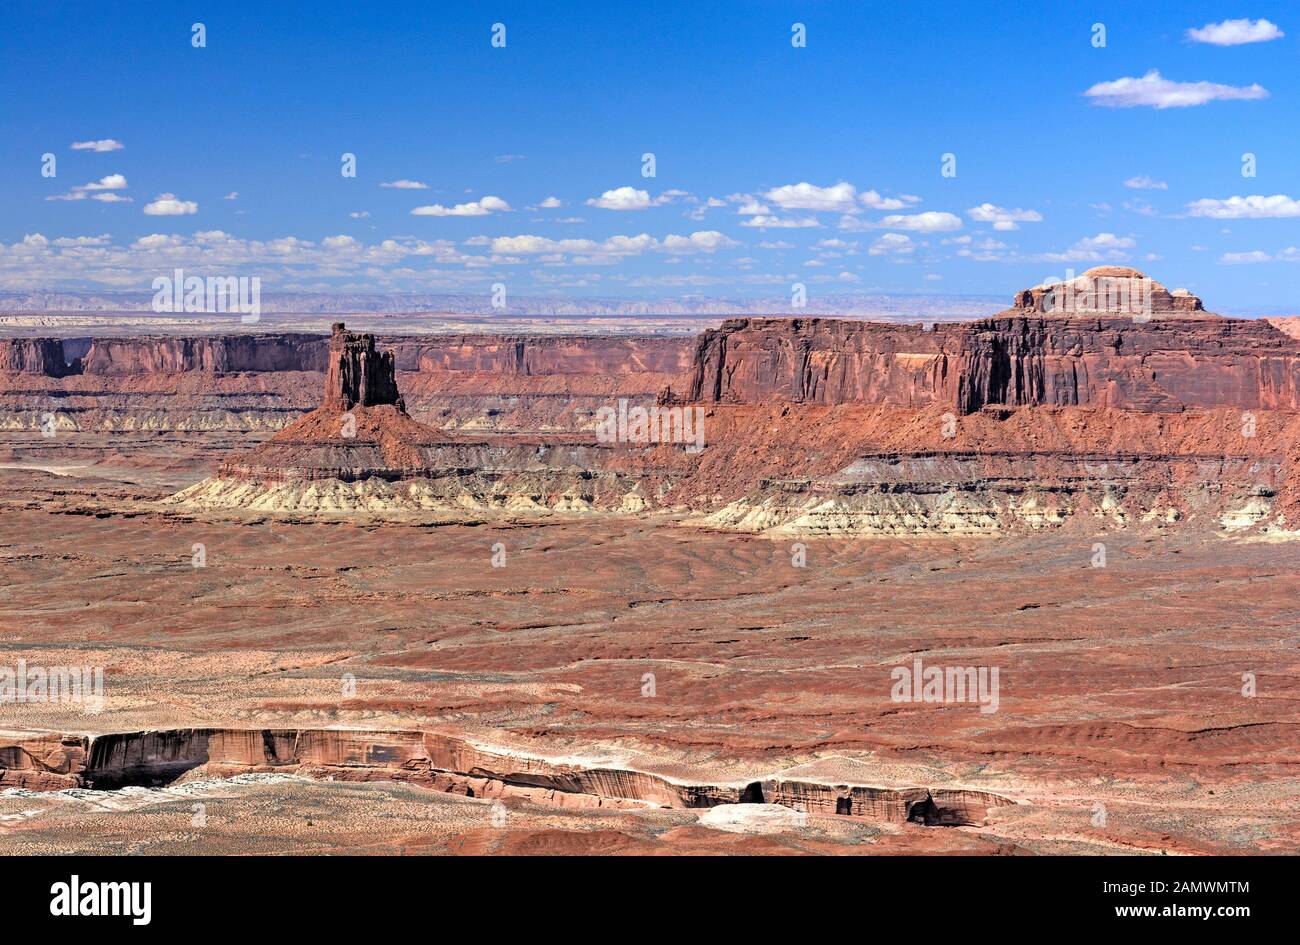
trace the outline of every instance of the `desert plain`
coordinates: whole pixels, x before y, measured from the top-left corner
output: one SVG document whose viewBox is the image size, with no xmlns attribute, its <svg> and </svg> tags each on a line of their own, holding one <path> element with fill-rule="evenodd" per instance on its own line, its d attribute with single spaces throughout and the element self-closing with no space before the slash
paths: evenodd
<svg viewBox="0 0 1300 945">
<path fill-rule="evenodd" d="M 0 703 L 0 849 L 7 853 L 471 853 L 1238 854 L 1300 851 L 1300 611 L 1293 498 L 1295 337 L 1264 324 L 1237 329 L 1171 311 L 1167 323 L 982 325 L 1050 350 L 1062 331 L 1105 335 L 1095 357 L 1073 336 L 1055 350 L 985 373 L 980 394 L 953 377 L 979 377 L 964 327 L 908 328 L 905 351 L 889 329 L 794 322 L 811 336 L 783 349 L 786 326 L 745 320 L 704 339 L 656 338 L 611 357 L 606 341 L 457 336 L 416 352 L 336 330 L 322 364 L 215 365 L 157 338 L 91 343 L 76 373 L 15 353 L 0 389 L 0 665 L 101 668 L 102 700 Z M 591 437 L 592 412 L 623 397 L 704 410 L 712 436 L 699 454 L 673 444 L 600 444 Z M 996 671 L 993 699 L 899 698 L 898 679 L 924 666 Z M 1142 370 L 1118 361 L 1159 328 L 1162 350 L 1142 353 Z M 1070 357 L 1092 373 L 1059 395 Z M 372 378 L 387 351 L 399 395 Z M 361 437 L 324 429 L 341 417 L 361 425 Z M 326 352 L 324 337 L 274 342 Z"/>
</svg>

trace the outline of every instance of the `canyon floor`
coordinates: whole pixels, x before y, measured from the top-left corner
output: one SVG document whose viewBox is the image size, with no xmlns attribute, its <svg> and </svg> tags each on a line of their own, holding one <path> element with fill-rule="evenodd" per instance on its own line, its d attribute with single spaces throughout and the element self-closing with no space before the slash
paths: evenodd
<svg viewBox="0 0 1300 945">
<path fill-rule="evenodd" d="M 685 527 L 670 515 L 595 514 L 446 524 L 293 523 L 256 515 L 209 517 L 158 505 L 158 499 L 203 478 L 236 435 L 61 434 L 56 442 L 11 432 L 0 471 L 0 664 L 102 665 L 105 679 L 102 711 L 61 704 L 0 704 L 0 728 L 10 732 L 106 733 L 189 728 L 433 731 L 510 752 L 714 786 L 777 778 L 984 793 L 1003 799 L 980 825 L 945 827 L 813 814 L 795 819 L 693 809 L 563 808 L 535 796 L 465 797 L 386 779 L 357 782 L 262 774 L 90 791 L 0 790 L 0 849 L 5 852 L 822 853 L 1296 853 L 1300 848 L 1299 543 L 1184 529 L 1063 530 L 979 538 L 817 539 L 801 543 Z M 996 712 L 968 704 L 893 701 L 891 669 L 925 665 L 997 667 L 1001 684 Z"/>
</svg>

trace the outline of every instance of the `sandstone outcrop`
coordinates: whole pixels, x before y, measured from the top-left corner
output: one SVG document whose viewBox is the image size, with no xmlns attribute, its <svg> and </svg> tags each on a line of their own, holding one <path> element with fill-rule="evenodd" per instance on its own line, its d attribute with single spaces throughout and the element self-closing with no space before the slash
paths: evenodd
<svg viewBox="0 0 1300 945">
<path fill-rule="evenodd" d="M 1136 314 L 1146 317 L 1219 317 L 1204 311 L 1201 300 L 1186 289 L 1178 288 L 1170 291 L 1161 283 L 1130 267 L 1104 265 L 1091 268 L 1075 278 L 1052 281 L 1016 293 L 1012 309 L 1021 314 L 1081 314 L 1120 317 L 1130 317 Z"/>
<path fill-rule="evenodd" d="M 727 804 L 778 804 L 813 815 L 850 816 L 874 821 L 942 826 L 982 824 L 989 809 L 1013 803 L 993 793 L 970 790 L 876 787 L 774 777 L 735 784 L 699 783 L 626 768 L 581 764 L 498 750 L 461 738 L 433 732 L 324 729 L 221 729 L 191 728 L 88 736 L 46 733 L 0 733 L 0 784 L 40 790 L 88 787 L 101 790 L 172 783 L 187 776 L 226 777 L 243 773 L 281 771 L 320 779 L 409 781 L 439 790 L 477 797 L 519 797 L 541 803 L 572 807 L 651 807 L 695 809 Z"/>
</svg>

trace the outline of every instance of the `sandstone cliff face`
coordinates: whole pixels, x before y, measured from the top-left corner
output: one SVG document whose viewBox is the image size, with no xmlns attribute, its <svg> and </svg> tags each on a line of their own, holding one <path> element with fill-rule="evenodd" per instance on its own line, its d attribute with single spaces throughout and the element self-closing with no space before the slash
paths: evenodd
<svg viewBox="0 0 1300 945">
<path fill-rule="evenodd" d="M 93 375 L 160 375 L 192 372 L 215 373 L 297 371 L 324 371 L 326 352 L 319 336 L 301 333 L 258 335 L 253 334 L 198 337 L 95 338 L 83 360 L 82 372 Z"/>
<path fill-rule="evenodd" d="M 1140 323 L 1125 319 L 1070 318 L 1066 319 L 1013 317 L 978 322 L 966 335 L 956 405 L 966 413 L 988 404 L 1112 407 L 1131 410 L 1169 412 L 1187 408 L 1300 409 L 1300 343 L 1263 320 L 1199 320 L 1171 318 Z"/>
<path fill-rule="evenodd" d="M 553 375 L 612 376 L 648 373 L 669 375 L 687 373 L 692 367 L 693 343 L 692 339 L 648 337 L 644 338 L 492 335 L 453 336 L 397 337 L 383 341 L 395 352 L 397 370 L 425 374 L 483 373 L 507 377 L 533 377 Z"/>
<path fill-rule="evenodd" d="M 11 338 L 0 340 L 0 371 L 56 377 L 80 372 L 80 363 L 69 364 L 66 359 L 62 340 L 50 338 Z"/>
<path fill-rule="evenodd" d="M 988 405 L 1027 406 L 1083 406 L 1166 412 L 1189 408 L 1300 409 L 1300 342 L 1265 321 L 1167 318 L 1142 322 L 1118 318 L 1084 317 L 1061 318 L 1019 315 L 941 326 L 929 332 L 917 327 L 815 319 L 738 319 L 703 334 L 698 346 L 689 400 L 744 404 L 783 402 L 824 404 L 945 405 L 967 414 Z"/>
<path fill-rule="evenodd" d="M 960 349 L 959 328 L 946 325 L 931 333 L 918 326 L 866 323 L 823 318 L 791 319 L 729 319 L 718 329 L 704 332 L 698 342 L 688 400 L 699 402 L 738 403 L 786 402 L 823 404 L 868 403 L 919 406 L 951 399 Z"/>
</svg>

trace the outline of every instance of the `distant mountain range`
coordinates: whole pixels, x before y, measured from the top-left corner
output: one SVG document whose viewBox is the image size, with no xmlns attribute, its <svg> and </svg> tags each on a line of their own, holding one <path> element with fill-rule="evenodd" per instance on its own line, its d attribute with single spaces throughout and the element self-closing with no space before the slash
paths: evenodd
<svg viewBox="0 0 1300 945">
<path fill-rule="evenodd" d="M 804 308 L 793 309 L 788 296 L 761 298 L 687 297 L 649 300 L 583 297 L 514 296 L 506 308 L 495 311 L 483 294 L 392 294 L 266 293 L 260 299 L 264 314 L 378 314 L 431 313 L 484 316 L 576 318 L 587 317 L 712 317 L 753 314 L 834 315 L 894 320 L 961 319 L 994 314 L 1007 306 L 1008 299 L 997 296 L 877 294 L 811 296 Z M 142 292 L 0 292 L 0 312 L 19 313 L 149 312 L 153 295 Z"/>
</svg>

